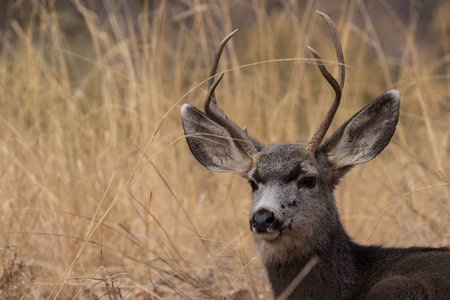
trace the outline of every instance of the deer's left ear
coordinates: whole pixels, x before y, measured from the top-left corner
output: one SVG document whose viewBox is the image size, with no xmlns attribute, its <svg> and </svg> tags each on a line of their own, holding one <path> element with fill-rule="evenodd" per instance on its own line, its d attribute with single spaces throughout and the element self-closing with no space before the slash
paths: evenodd
<svg viewBox="0 0 450 300">
<path fill-rule="evenodd" d="M 375 157 L 386 147 L 394 133 L 399 115 L 400 98 L 398 90 L 391 90 L 382 95 L 351 118 L 334 133 L 332 137 L 321 146 L 318 151 L 323 151 L 334 168 L 338 169 L 348 167 L 367 162 Z"/>
</svg>

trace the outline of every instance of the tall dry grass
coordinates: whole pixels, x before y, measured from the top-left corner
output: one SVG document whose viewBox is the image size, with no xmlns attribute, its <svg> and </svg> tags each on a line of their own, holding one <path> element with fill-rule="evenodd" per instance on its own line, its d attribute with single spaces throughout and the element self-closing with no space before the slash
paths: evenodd
<svg viewBox="0 0 450 300">
<path fill-rule="evenodd" d="M 250 238 L 247 212 L 251 201 L 250 190 L 243 180 L 231 175 L 210 172 L 198 164 L 191 155 L 184 140 L 179 115 L 180 104 L 187 102 L 201 108 L 210 61 L 215 47 L 221 38 L 238 26 L 240 31 L 228 45 L 221 61 L 220 70 L 228 70 L 217 92 L 221 106 L 240 125 L 247 124 L 251 135 L 266 144 L 307 139 L 320 123 L 332 98 L 332 92 L 310 59 L 305 47 L 310 44 L 327 60 L 335 59 L 324 21 L 314 12 L 317 8 L 330 15 L 337 24 L 349 68 L 341 106 L 330 131 L 383 92 L 393 88 L 399 89 L 402 99 L 400 120 L 395 136 L 384 152 L 374 161 L 354 169 L 336 191 L 337 202 L 346 228 L 357 242 L 402 246 L 419 245 L 436 246 L 449 244 L 450 100 L 448 3 L 438 3 L 426 30 L 433 38 L 432 45 L 419 43 L 420 16 L 427 7 L 410 4 L 408 22 L 399 17 L 400 11 L 383 1 L 237 1 L 144 1 L 138 6 L 119 1 L 105 0 L 94 8 L 89 1 L 73 0 L 71 10 L 56 1 L 10 1 L 0 41 L 0 196 L 0 247 L 7 250 L 12 244 L 26 256 L 28 265 L 39 267 L 39 274 L 32 284 L 29 298 L 67 299 L 72 298 L 183 299 L 216 298 L 239 299 L 268 299 L 271 295 L 260 263 Z M 26 18 L 19 17 L 26 4 Z"/>
</svg>

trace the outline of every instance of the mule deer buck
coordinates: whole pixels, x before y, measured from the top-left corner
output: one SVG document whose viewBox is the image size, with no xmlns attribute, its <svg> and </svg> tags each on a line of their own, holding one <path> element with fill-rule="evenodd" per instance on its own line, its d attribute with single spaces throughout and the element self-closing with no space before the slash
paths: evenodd
<svg viewBox="0 0 450 300">
<path fill-rule="evenodd" d="M 333 193 L 340 179 L 354 166 L 371 160 L 386 147 L 394 133 L 399 115 L 399 92 L 394 89 L 383 94 L 348 120 L 326 142 L 321 143 L 331 123 L 340 102 L 345 76 L 343 52 L 335 25 L 327 15 L 319 12 L 326 21 L 331 33 L 339 65 L 338 81 L 328 72 L 319 55 L 314 49 L 309 48 L 316 59 L 321 73 L 334 90 L 335 97 L 323 123 L 308 142 L 295 144 L 282 143 L 269 146 L 263 146 L 248 136 L 246 128 L 242 129 L 224 114 L 218 105 L 214 91 L 224 74 L 216 75 L 219 59 L 226 44 L 235 32 L 228 35 L 219 45 L 215 53 L 208 86 L 208 94 L 204 104 L 205 113 L 185 103 L 181 109 L 182 123 L 191 152 L 202 165 L 211 170 L 238 174 L 248 180 L 252 189 L 252 203 L 250 213 L 250 229 L 266 270 L 275 297 L 294 299 L 450 299 L 450 250 L 446 248 L 413 247 L 409 248 L 388 248 L 358 245 L 348 236 L 340 220 Z M 311 269 L 305 276 L 302 272 L 306 265 Z"/>
</svg>

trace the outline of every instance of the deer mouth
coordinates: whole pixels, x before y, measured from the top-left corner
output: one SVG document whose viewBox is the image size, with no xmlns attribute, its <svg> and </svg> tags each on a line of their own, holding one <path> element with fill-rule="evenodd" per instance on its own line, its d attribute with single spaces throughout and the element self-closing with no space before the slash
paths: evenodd
<svg viewBox="0 0 450 300">
<path fill-rule="evenodd" d="M 271 242 L 276 240 L 282 237 L 284 228 L 285 229 L 289 227 L 285 227 L 275 230 L 271 230 L 267 232 L 259 232 L 253 231 L 253 234 L 256 239 L 264 241 Z"/>
</svg>

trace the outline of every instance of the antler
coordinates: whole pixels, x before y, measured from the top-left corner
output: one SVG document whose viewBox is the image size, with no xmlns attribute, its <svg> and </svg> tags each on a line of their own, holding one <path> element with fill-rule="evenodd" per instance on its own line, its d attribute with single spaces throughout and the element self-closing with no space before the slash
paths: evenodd
<svg viewBox="0 0 450 300">
<path fill-rule="evenodd" d="M 308 48 L 317 60 L 319 69 L 324 77 L 335 91 L 335 96 L 332 104 L 324 120 L 315 134 L 307 144 L 307 150 L 313 153 L 317 150 L 331 124 L 340 103 L 345 77 L 345 69 L 343 53 L 336 27 L 330 17 L 320 11 L 316 12 L 323 16 L 329 28 L 332 38 L 339 66 L 338 67 L 339 72 L 338 74 L 339 82 L 329 73 L 324 65 L 320 56 L 313 48 L 309 47 Z"/>
<path fill-rule="evenodd" d="M 250 158 L 252 157 L 258 152 L 249 136 L 247 134 L 245 127 L 242 129 L 233 121 L 227 117 L 225 113 L 219 108 L 215 94 L 215 90 L 222 79 L 224 74 L 222 73 L 215 79 L 220 57 L 226 44 L 234 35 L 238 31 L 236 29 L 224 38 L 220 43 L 215 51 L 214 58 L 210 72 L 210 79 L 208 82 L 208 94 L 204 104 L 204 109 L 207 116 L 215 122 L 224 127 L 239 144 Z"/>
</svg>

